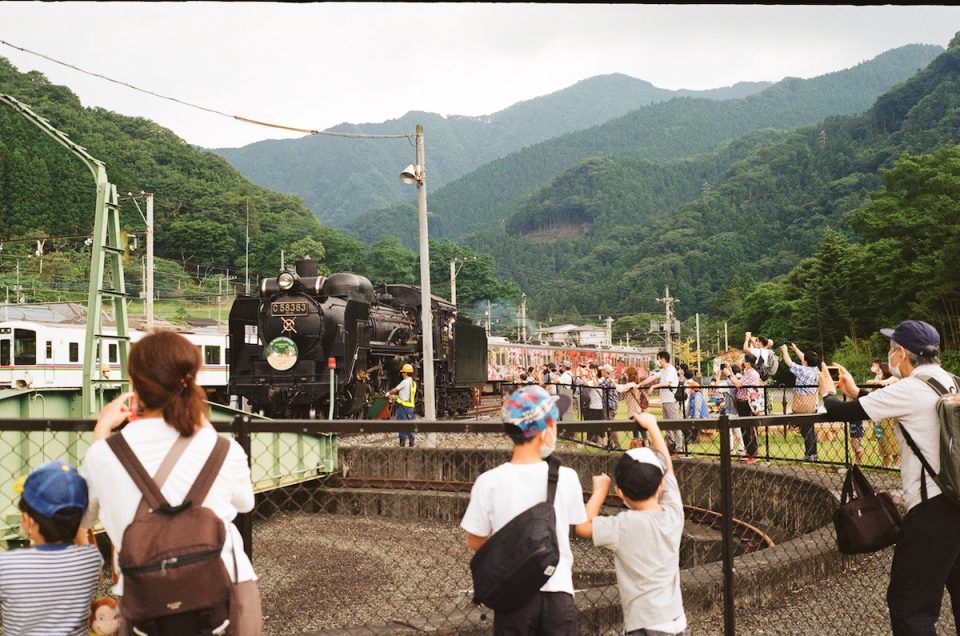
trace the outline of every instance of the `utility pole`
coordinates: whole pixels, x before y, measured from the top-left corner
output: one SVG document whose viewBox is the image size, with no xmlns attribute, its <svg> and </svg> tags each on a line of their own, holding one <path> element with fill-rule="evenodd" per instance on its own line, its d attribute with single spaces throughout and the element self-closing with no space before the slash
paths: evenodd
<svg viewBox="0 0 960 636">
<path fill-rule="evenodd" d="M 487 337 L 491 336 L 490 335 L 491 325 L 491 301 L 488 300 L 486 309 L 485 314 L 485 329 Z"/>
<path fill-rule="evenodd" d="M 700 349 L 701 345 L 700 340 L 700 334 L 699 313 L 696 313 L 696 336 L 697 358 L 697 372 L 699 376 L 701 369 L 701 353 Z"/>
<path fill-rule="evenodd" d="M 665 286 L 665 297 L 655 299 L 659 302 L 664 302 L 666 314 L 666 323 L 665 323 L 662 336 L 665 341 L 665 350 L 670 356 L 671 362 L 674 361 L 673 355 L 672 336 L 673 333 L 679 333 L 679 329 L 675 330 L 674 325 L 673 305 L 678 301 L 669 295 L 669 286 Z"/>
<path fill-rule="evenodd" d="M 218 295 L 217 299 L 218 311 L 218 317 L 217 324 L 219 328 L 222 323 L 222 286 L 223 278 L 218 276 Z"/>
<path fill-rule="evenodd" d="M 146 301 L 145 305 L 146 313 L 146 326 L 147 330 L 151 330 L 154 326 L 154 197 L 153 193 L 145 193 L 146 199 L 146 267 L 147 271 L 146 286 Z"/>
<path fill-rule="evenodd" d="M 612 327 L 613 321 L 612 317 L 608 317 L 605 321 L 606 327 L 606 344 L 610 346 L 614 345 L 613 344 L 612 337 Z"/>
<path fill-rule="evenodd" d="M 250 293 L 249 266 L 249 244 L 250 240 L 249 233 L 249 200 L 247 197 L 246 204 L 246 221 L 245 244 L 245 295 L 249 297 Z"/>
<path fill-rule="evenodd" d="M 456 278 L 464 263 L 471 261 L 476 261 L 477 257 L 465 257 L 463 258 L 454 258 L 449 260 L 450 272 L 450 282 L 451 304 L 457 306 L 456 283 Z"/>
<path fill-rule="evenodd" d="M 724 323 L 724 349 L 725 351 L 729 350 L 728 333 L 728 328 L 726 320 Z"/>
<path fill-rule="evenodd" d="M 520 316 L 521 341 L 526 343 L 527 339 L 526 318 L 526 294 L 522 293 L 521 299 Z"/>
<path fill-rule="evenodd" d="M 141 209 L 136 197 L 130 192 L 119 200 L 131 200 L 137 208 L 138 212 L 146 225 L 146 264 L 143 278 L 144 292 L 144 309 L 146 316 L 146 329 L 151 330 L 154 325 L 154 235 L 154 194 L 141 191 L 140 196 L 145 198 L 146 215 Z"/>
<path fill-rule="evenodd" d="M 20 262 L 18 258 L 16 268 L 16 283 L 15 290 L 17 298 L 17 304 L 23 304 L 25 301 L 22 291 L 22 288 L 20 276 L 21 271 L 20 268 Z"/>
</svg>

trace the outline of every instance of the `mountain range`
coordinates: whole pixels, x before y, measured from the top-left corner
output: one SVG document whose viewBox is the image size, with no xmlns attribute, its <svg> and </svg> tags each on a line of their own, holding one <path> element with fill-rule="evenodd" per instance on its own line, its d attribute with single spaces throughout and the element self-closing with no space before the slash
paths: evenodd
<svg viewBox="0 0 960 636">
<path fill-rule="evenodd" d="M 621 73 L 588 78 L 560 91 L 516 104 L 487 116 L 442 116 L 434 113 L 408 112 L 400 118 L 379 123 L 337 125 L 328 131 L 371 134 L 411 134 L 419 122 L 426 128 L 426 155 L 430 188 L 436 188 L 484 164 L 524 147 L 625 114 L 641 106 L 682 96 L 694 96 L 714 100 L 732 99 L 755 93 L 770 85 L 765 82 L 742 82 L 730 87 L 701 91 L 667 90 Z M 267 140 L 236 148 L 215 149 L 252 181 L 276 191 L 299 195 L 325 225 L 344 226 L 366 212 L 413 196 L 397 179 L 400 169 L 412 161 L 415 155 L 408 141 L 348 139 L 318 135 L 289 140 Z"/>
</svg>

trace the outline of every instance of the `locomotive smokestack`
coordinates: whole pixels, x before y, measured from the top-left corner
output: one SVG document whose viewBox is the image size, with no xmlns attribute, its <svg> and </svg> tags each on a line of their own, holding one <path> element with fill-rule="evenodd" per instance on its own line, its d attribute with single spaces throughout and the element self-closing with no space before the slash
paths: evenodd
<svg viewBox="0 0 960 636">
<path fill-rule="evenodd" d="M 308 256 L 295 262 L 295 268 L 297 273 L 301 278 L 308 277 L 314 277 L 318 276 L 319 270 L 317 262 Z"/>
</svg>

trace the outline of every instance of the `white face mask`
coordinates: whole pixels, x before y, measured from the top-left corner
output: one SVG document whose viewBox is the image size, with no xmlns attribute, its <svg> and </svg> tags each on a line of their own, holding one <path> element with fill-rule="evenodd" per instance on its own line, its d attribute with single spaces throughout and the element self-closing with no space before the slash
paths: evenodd
<svg viewBox="0 0 960 636">
<path fill-rule="evenodd" d="M 546 459 L 548 457 L 555 451 L 557 442 L 557 436 L 555 432 L 551 433 L 551 429 L 549 427 L 541 434 L 543 443 L 540 448 L 540 455 L 542 459 Z M 548 432 L 551 439 L 553 440 L 548 443 Z"/>
<path fill-rule="evenodd" d="M 902 375 L 901 371 L 898 365 L 894 365 L 892 356 L 897 354 L 888 354 L 888 363 L 890 370 L 892 376 L 899 379 Z"/>
</svg>

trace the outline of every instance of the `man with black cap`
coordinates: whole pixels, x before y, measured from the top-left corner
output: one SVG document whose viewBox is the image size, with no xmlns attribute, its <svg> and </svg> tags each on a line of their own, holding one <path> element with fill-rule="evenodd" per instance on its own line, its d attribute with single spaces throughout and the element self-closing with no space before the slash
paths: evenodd
<svg viewBox="0 0 960 636">
<path fill-rule="evenodd" d="M 869 393 L 859 390 L 850 374 L 840 367 L 840 387 L 852 401 L 844 402 L 836 396 L 836 387 L 825 366 L 821 366 L 820 384 L 827 413 L 843 421 L 895 419 L 899 423 L 896 433 L 902 459 L 901 476 L 905 502 L 908 510 L 895 548 L 887 600 L 894 635 L 935 635 L 944 587 L 950 592 L 956 628 L 960 626 L 960 506 L 947 499 L 924 469 L 921 460 L 905 438 L 906 433 L 935 473 L 940 469 L 940 425 L 936 407 L 940 396 L 930 383 L 935 382 L 945 388 L 959 390 L 952 375 L 940 366 L 940 336 L 934 327 L 923 321 L 906 320 L 893 329 L 883 329 L 879 332 L 889 340 L 888 361 L 891 372 L 902 380 Z"/>
</svg>

